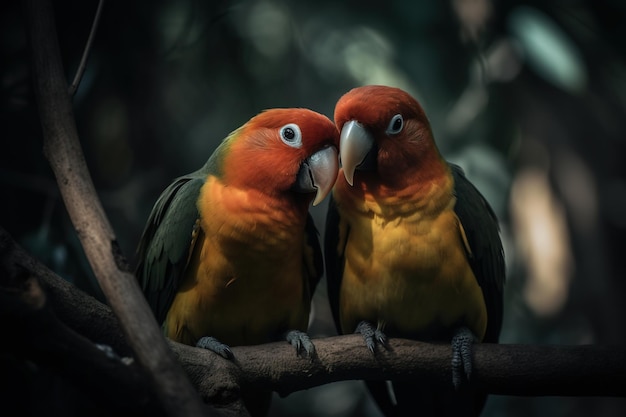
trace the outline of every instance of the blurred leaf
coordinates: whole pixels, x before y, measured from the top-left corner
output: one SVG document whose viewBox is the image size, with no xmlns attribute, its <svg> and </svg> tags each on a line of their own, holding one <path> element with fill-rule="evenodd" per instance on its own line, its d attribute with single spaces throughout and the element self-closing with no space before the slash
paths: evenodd
<svg viewBox="0 0 626 417">
<path fill-rule="evenodd" d="M 525 53 L 528 65 L 539 75 L 552 84 L 571 93 L 580 93 L 585 89 L 587 82 L 587 73 L 585 64 L 576 45 L 568 36 L 549 16 L 534 8 L 527 6 L 520 6 L 512 11 L 508 19 L 509 27 L 521 44 Z"/>
</svg>

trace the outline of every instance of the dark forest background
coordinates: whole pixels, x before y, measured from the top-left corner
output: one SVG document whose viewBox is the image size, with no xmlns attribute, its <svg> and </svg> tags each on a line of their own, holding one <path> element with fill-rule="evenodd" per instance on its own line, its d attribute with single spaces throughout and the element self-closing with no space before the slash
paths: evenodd
<svg viewBox="0 0 626 417">
<path fill-rule="evenodd" d="M 174 177 L 200 168 L 223 137 L 261 110 L 273 107 L 307 107 L 332 117 L 335 100 L 352 87 L 367 84 L 388 84 L 408 90 L 424 105 L 442 154 L 462 167 L 494 207 L 500 219 L 508 272 L 502 342 L 537 344 L 625 344 L 626 290 L 624 252 L 626 232 L 626 31 L 626 3 L 617 0 L 527 1 L 452 0 L 448 1 L 289 1 L 285 0 L 225 1 L 156 1 L 106 2 L 85 75 L 74 100 L 74 111 L 84 151 L 96 186 L 124 253 L 132 260 L 144 223 L 156 198 Z M 20 2 L 2 2 L 0 9 L 0 202 L 0 222 L 26 249 L 76 286 L 104 301 L 86 261 L 42 150 L 42 135 L 32 88 L 28 44 Z M 272 416 L 379 416 L 360 382 L 341 382 L 301 392 L 273 401 Z M 606 398 L 530 398 L 491 396 L 484 416 L 625 416 L 626 400 Z M 57 28 L 68 81 L 74 77 L 98 1 L 55 1 Z M 316 338 L 335 334 L 322 282 L 316 293 L 311 333 Z M 311 209 L 322 235 L 326 205 Z"/>
</svg>

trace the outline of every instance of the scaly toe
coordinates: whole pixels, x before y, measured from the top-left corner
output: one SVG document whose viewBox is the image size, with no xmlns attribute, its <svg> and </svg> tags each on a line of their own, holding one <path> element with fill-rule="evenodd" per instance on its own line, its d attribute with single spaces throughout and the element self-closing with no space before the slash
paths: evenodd
<svg viewBox="0 0 626 417">
<path fill-rule="evenodd" d="M 304 332 L 297 330 L 290 330 L 286 335 L 286 339 L 295 349 L 298 356 L 302 355 L 311 358 L 315 355 L 315 346 L 311 341 L 309 336 Z"/>
<path fill-rule="evenodd" d="M 473 345 L 476 338 L 468 328 L 464 327 L 459 329 L 453 337 L 451 342 L 452 348 L 452 360 L 451 364 L 452 368 L 452 376 L 453 384 L 456 389 L 459 389 L 464 380 L 469 380 L 472 372 L 473 350 Z"/>
<path fill-rule="evenodd" d="M 200 338 L 196 344 L 196 347 L 204 348 L 218 354 L 226 359 L 230 359 L 233 360 L 234 356 L 229 346 L 220 342 L 214 337 L 205 336 L 205 337 Z"/>
<path fill-rule="evenodd" d="M 360 333 L 363 337 L 365 341 L 367 348 L 373 353 L 375 353 L 376 344 L 378 343 L 382 345 L 387 350 L 387 336 L 380 330 L 373 327 L 373 325 L 366 321 L 361 321 L 357 326 L 354 333 Z"/>
</svg>

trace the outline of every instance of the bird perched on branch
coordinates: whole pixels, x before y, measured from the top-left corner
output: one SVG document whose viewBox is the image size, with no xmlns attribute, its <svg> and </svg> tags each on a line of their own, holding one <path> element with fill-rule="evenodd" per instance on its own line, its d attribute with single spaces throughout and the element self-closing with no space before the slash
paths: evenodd
<svg viewBox="0 0 626 417">
<path fill-rule="evenodd" d="M 316 228 L 308 211 L 310 203 L 317 204 L 329 193 L 337 177 L 338 165 L 338 132 L 330 119 L 308 109 L 271 109 L 261 113 L 230 134 L 219 146 L 201 169 L 178 178 L 166 188 L 153 207 L 139 244 L 137 275 L 147 299 L 166 336 L 181 343 L 205 347 L 227 358 L 233 358 L 229 346 L 259 344 L 286 338 L 301 353 L 312 355 L 315 350 L 306 333 L 312 295 L 323 272 L 323 261 Z M 250 413 L 264 415 L 269 405 L 270 393 L 242 393 Z"/>
<path fill-rule="evenodd" d="M 478 415 L 487 396 L 475 392 L 468 381 L 472 370 L 472 344 L 477 341 L 498 342 L 502 320 L 504 272 L 504 258 L 497 219 L 489 204 L 465 176 L 460 167 L 447 163 L 437 149 L 426 115 L 418 102 L 403 90 L 382 86 L 366 86 L 353 89 L 340 98 L 335 109 L 335 123 L 340 131 L 340 157 L 342 168 L 332 194 L 326 224 L 325 253 L 330 304 L 338 331 L 342 333 L 361 332 L 371 352 L 384 347 L 388 336 L 453 344 L 451 384 L 440 386 L 421 380 L 403 383 L 393 382 L 391 391 L 384 382 L 365 382 L 385 415 Z"/>
</svg>

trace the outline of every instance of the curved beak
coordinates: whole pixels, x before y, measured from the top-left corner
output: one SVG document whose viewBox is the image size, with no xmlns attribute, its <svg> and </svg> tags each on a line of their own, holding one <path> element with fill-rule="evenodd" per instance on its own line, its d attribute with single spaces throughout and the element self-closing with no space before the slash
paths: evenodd
<svg viewBox="0 0 626 417">
<path fill-rule="evenodd" d="M 375 142 L 368 130 L 363 127 L 357 120 L 352 120 L 344 123 L 340 136 L 340 155 L 344 176 L 349 184 L 353 186 L 354 171 L 359 167 L 366 168 L 361 165 L 376 157 L 372 152 L 375 147 Z"/>
<path fill-rule="evenodd" d="M 331 190 L 337 178 L 338 168 L 338 154 L 337 149 L 333 146 L 328 146 L 318 151 L 302 162 L 296 180 L 294 187 L 296 191 L 305 193 L 316 192 L 315 198 L 313 202 L 314 206 L 320 203 L 328 194 Z"/>
</svg>

